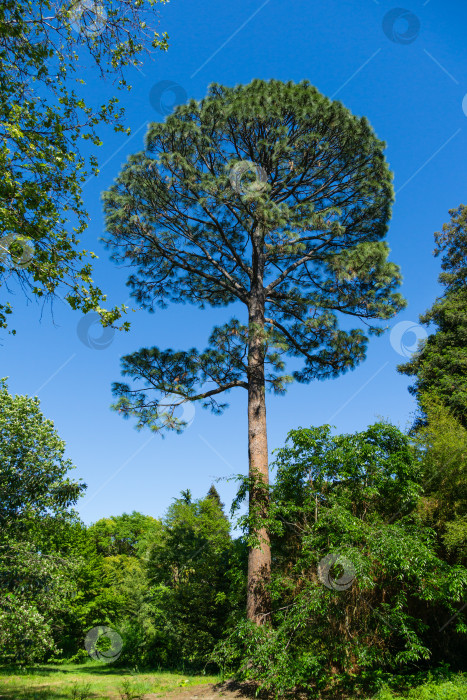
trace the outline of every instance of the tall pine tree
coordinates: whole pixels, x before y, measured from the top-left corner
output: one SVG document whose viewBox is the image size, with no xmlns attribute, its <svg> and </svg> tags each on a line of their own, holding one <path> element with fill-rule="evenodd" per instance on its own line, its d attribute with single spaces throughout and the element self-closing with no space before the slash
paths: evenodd
<svg viewBox="0 0 467 700">
<path fill-rule="evenodd" d="M 238 387 L 248 392 L 249 497 L 251 521 L 247 617 L 259 624 L 268 608 L 266 589 L 271 564 L 268 534 L 262 523 L 268 508 L 268 460 L 265 388 L 282 395 L 290 381 L 306 382 L 334 377 L 354 367 L 364 358 L 369 335 L 383 332 L 374 321 L 391 318 L 405 303 L 395 290 L 401 281 L 398 267 L 387 260 L 389 251 L 385 240 L 393 197 L 392 178 L 383 154 L 384 144 L 375 135 L 366 118 L 356 118 L 340 103 L 330 101 L 307 82 L 298 84 L 255 80 L 249 85 L 229 88 L 213 84 L 204 100 L 181 106 L 163 123 L 150 124 L 145 150 L 130 157 L 114 184 L 104 196 L 108 241 L 115 261 L 133 265 L 128 283 L 137 302 L 151 311 L 170 302 L 220 307 L 239 302 L 245 313 L 214 328 L 205 351 L 145 348 L 123 358 L 123 374 L 141 382 L 134 389 L 123 383 L 115 383 L 116 407 L 126 416 L 135 415 L 138 427 L 182 429 L 185 422 L 173 413 L 178 402 L 198 402 L 219 414 L 226 406 L 218 401 L 219 395 Z M 285 356 L 303 359 L 303 366 L 290 375 L 285 372 Z M 339 318 L 346 315 L 355 319 L 359 328 L 339 328 Z"/>
</svg>

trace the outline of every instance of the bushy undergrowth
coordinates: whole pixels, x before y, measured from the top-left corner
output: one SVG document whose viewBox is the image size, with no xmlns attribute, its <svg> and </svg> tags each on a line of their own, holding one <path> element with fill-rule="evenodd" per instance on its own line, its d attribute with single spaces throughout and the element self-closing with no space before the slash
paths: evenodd
<svg viewBox="0 0 467 700">
<path fill-rule="evenodd" d="M 415 687 L 398 692 L 387 687 L 382 688 L 374 697 L 374 700 L 408 700 L 465 700 L 467 697 L 467 677 L 463 674 L 451 674 L 448 672 L 442 672 L 428 675 L 427 681 Z M 432 676 L 440 676 L 436 679 Z M 407 681 L 403 685 L 407 685 Z"/>
<path fill-rule="evenodd" d="M 429 668 L 447 659 L 459 669 L 465 661 L 459 651 L 465 643 L 466 626 L 462 614 L 457 614 L 467 589 L 467 568 L 442 559 L 435 530 L 427 526 L 415 509 L 421 494 L 421 464 L 407 437 L 394 427 L 380 422 L 358 434 L 332 436 L 329 426 L 291 431 L 286 447 L 278 451 L 276 481 L 271 489 L 269 529 L 273 555 L 273 571 L 269 591 L 271 610 L 260 627 L 241 621 L 216 648 L 213 657 L 226 674 L 234 672 L 238 679 L 256 682 L 260 688 L 286 698 L 301 693 L 333 698 L 359 687 L 372 692 L 393 675 L 419 668 Z M 248 518 L 243 519 L 246 532 L 255 530 Z M 453 616 L 451 625 L 442 624 Z"/>
</svg>

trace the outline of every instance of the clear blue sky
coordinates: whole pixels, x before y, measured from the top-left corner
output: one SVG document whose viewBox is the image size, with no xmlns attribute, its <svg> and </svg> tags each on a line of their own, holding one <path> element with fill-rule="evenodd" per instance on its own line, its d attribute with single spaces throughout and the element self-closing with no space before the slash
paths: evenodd
<svg viewBox="0 0 467 700">
<path fill-rule="evenodd" d="M 110 304 L 128 301 L 125 270 L 114 267 L 99 240 L 103 232 L 100 193 L 110 185 L 128 154 L 141 149 L 147 121 L 164 119 L 156 103 L 162 80 L 177 84 L 175 92 L 165 91 L 162 104 L 185 97 L 203 98 L 211 81 L 231 86 L 254 79 L 309 80 L 323 93 L 340 100 L 356 114 L 368 116 L 379 137 L 388 142 L 387 157 L 395 175 L 397 197 L 388 239 L 393 260 L 402 266 L 408 308 L 392 323 L 411 322 L 417 332 L 418 315 L 430 306 L 440 289 L 438 285 L 439 261 L 432 257 L 433 234 L 448 218 L 448 210 L 466 202 L 467 158 L 467 83 L 465 33 L 467 6 L 462 0 L 422 0 L 406 3 L 396 23 L 388 13 L 395 5 L 385 0 L 328 0 L 324 4 L 307 0 L 244 0 L 234 3 L 174 0 L 161 9 L 161 29 L 170 32 L 170 50 L 131 74 L 132 92 L 121 95 L 132 137 L 106 132 L 100 152 L 101 175 L 87 184 L 84 195 L 92 219 L 82 244 L 100 254 L 94 277 L 108 293 Z M 138 432 L 109 409 L 111 382 L 119 379 L 119 357 L 146 345 L 177 348 L 204 347 L 212 325 L 225 318 L 225 310 L 199 311 L 189 306 L 176 306 L 152 315 L 139 311 L 131 314 L 132 331 L 115 335 L 102 349 L 92 349 L 81 342 L 76 331 L 81 317 L 57 301 L 52 311 L 16 296 L 15 337 L 2 335 L 0 376 L 9 376 L 10 391 L 39 396 L 44 414 L 53 420 L 76 468 L 73 475 L 86 481 L 89 490 L 78 509 L 85 522 L 135 509 L 159 517 L 181 489 L 190 488 L 195 498 L 204 495 L 215 478 L 247 470 L 246 393 L 240 389 L 230 394 L 230 407 L 221 418 L 197 408 L 192 424 L 182 436 L 170 435 L 165 439 Z M 371 340 L 367 360 L 354 371 L 332 381 L 292 387 L 285 397 L 268 397 L 269 443 L 271 450 L 282 445 L 289 429 L 331 422 L 339 432 L 358 431 L 382 416 L 405 428 L 410 422 L 414 404 L 407 390 L 408 380 L 394 369 L 405 358 L 397 352 L 397 328 L 391 343 L 390 334 Z M 85 73 L 91 102 L 113 92 L 112 84 L 102 85 L 95 74 Z M 222 499 L 229 505 L 234 491 L 233 483 L 218 483 Z M 410 348 L 416 336 L 408 330 L 398 344 Z"/>
</svg>

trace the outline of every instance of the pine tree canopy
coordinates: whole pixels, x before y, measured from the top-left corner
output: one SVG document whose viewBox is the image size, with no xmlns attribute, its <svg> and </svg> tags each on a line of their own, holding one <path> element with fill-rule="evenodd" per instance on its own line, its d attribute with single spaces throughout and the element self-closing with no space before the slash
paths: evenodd
<svg viewBox="0 0 467 700">
<path fill-rule="evenodd" d="M 396 289 L 402 280 L 398 266 L 388 260 L 389 248 L 385 241 L 393 198 L 392 176 L 383 153 L 385 144 L 377 138 L 366 118 L 356 117 L 340 103 L 329 100 L 307 82 L 256 81 L 233 88 L 212 84 L 206 98 L 179 106 L 164 122 L 150 124 L 144 151 L 131 155 L 112 187 L 104 194 L 107 240 L 114 260 L 133 267 L 128 283 L 139 304 L 151 312 L 172 302 L 217 307 L 240 302 L 247 313 L 214 328 L 205 351 L 147 348 L 123 358 L 123 374 L 141 381 L 144 388 L 131 389 L 123 382 L 113 385 L 119 411 L 138 418 L 138 427 L 181 429 L 185 423 L 158 402 L 169 395 L 172 404 L 197 400 L 217 413 L 226 406 L 217 402 L 218 395 L 235 387 L 248 388 L 247 354 L 253 336 L 260 341 L 264 355 L 266 387 L 282 394 L 289 382 L 330 378 L 355 367 L 364 358 L 369 335 L 384 331 L 378 320 L 387 321 L 406 304 Z M 303 359 L 303 365 L 289 375 L 285 371 L 285 357 Z M 341 328 L 338 321 L 352 316 L 358 328 Z"/>
</svg>

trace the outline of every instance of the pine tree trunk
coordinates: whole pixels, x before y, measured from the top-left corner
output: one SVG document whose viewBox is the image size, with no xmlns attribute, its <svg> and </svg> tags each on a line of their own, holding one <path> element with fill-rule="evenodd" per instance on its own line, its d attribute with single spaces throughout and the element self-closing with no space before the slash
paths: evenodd
<svg viewBox="0 0 467 700">
<path fill-rule="evenodd" d="M 264 357 L 264 300 L 262 266 L 261 256 L 255 262 L 259 263 L 256 270 L 255 281 L 252 286 L 249 309 L 248 393 L 248 428 L 249 474 L 253 481 L 259 479 L 257 487 L 250 487 L 249 501 L 250 513 L 257 509 L 261 517 L 266 517 L 268 510 L 268 494 L 267 489 L 262 488 L 262 484 L 267 486 L 269 482 L 265 390 Z M 254 532 L 260 541 L 259 548 L 250 548 L 248 563 L 247 618 L 259 625 L 266 621 L 265 613 L 269 612 L 269 597 L 264 586 L 270 581 L 271 555 L 268 533 L 264 527 L 260 527 Z"/>
</svg>

